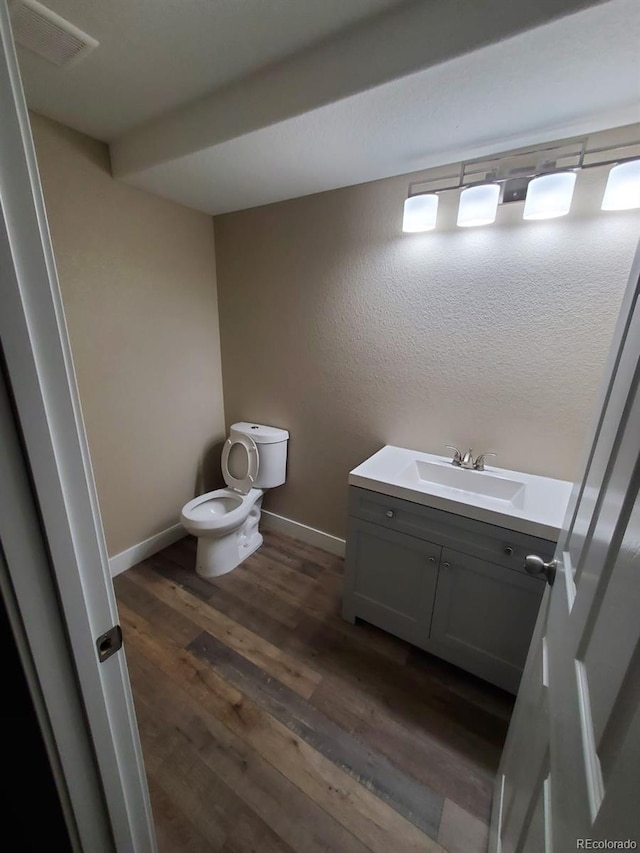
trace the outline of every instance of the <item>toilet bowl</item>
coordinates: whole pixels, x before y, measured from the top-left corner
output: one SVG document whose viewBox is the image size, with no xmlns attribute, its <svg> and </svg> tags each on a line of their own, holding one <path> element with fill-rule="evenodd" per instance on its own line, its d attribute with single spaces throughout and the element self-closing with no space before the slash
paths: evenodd
<svg viewBox="0 0 640 853">
<path fill-rule="evenodd" d="M 203 577 L 216 577 L 231 571 L 261 546 L 263 538 L 258 529 L 264 490 L 284 483 L 285 478 L 288 431 L 245 422 L 232 425 L 229 437 L 224 445 L 221 463 L 222 471 L 227 487 L 206 493 L 188 502 L 182 509 L 181 522 L 187 531 L 198 538 L 196 572 Z"/>
<path fill-rule="evenodd" d="M 258 529 L 263 490 L 251 489 L 244 497 L 226 487 L 200 496 L 186 504 L 182 510 L 181 521 L 189 533 L 198 537 L 196 570 L 201 576 L 210 577 L 226 574 L 262 545 L 263 538 Z"/>
</svg>

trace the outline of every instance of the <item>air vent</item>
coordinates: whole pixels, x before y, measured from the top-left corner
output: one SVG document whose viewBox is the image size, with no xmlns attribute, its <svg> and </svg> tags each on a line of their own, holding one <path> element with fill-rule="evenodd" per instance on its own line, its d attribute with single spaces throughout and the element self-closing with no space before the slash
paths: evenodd
<svg viewBox="0 0 640 853">
<path fill-rule="evenodd" d="M 10 4 L 10 13 L 14 39 L 16 43 L 58 66 L 67 66 L 78 61 L 99 45 L 97 41 L 64 19 L 35 0 L 14 0 Z"/>
</svg>

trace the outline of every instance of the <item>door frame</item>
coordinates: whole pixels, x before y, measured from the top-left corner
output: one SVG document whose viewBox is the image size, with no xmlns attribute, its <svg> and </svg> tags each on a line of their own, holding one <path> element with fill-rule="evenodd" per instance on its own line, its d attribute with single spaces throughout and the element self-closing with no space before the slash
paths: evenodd
<svg viewBox="0 0 640 853">
<path fill-rule="evenodd" d="M 6 435 L 15 434 L 6 463 L 14 468 L 12 486 L 2 493 L 1 531 L 7 571 L 3 590 L 13 604 L 13 623 L 31 678 L 36 707 L 40 708 L 54 766 L 64 774 L 63 806 L 71 810 L 82 849 L 150 852 L 156 849 L 150 803 L 125 657 L 120 651 L 100 663 L 94 641 L 119 622 L 85 433 L 28 115 L 12 37 L 6 0 L 0 2 L 0 281 L 1 286 L 0 335 L 6 391 L 2 425 Z M 68 672 L 56 685 L 47 677 L 45 658 L 55 647 L 61 672 Z M 84 722 L 74 745 L 67 729 L 79 702 Z M 66 637 L 66 649 L 43 636 L 38 619 L 46 612 L 51 634 Z M 28 548 L 28 515 L 42 534 L 31 553 Z M 46 573 L 59 606 L 54 610 L 46 589 Z M 68 716 L 58 707 L 62 693 Z"/>
<path fill-rule="evenodd" d="M 99 773 L 85 719 L 83 703 L 59 605 L 44 538 L 40 526 L 37 501 L 31 489 L 28 464 L 23 453 L 8 386 L 4 375 L 0 375 L 0 483 L 0 595 L 3 599 L 53 776 L 73 850 L 110 851 L 113 844 Z"/>
</svg>

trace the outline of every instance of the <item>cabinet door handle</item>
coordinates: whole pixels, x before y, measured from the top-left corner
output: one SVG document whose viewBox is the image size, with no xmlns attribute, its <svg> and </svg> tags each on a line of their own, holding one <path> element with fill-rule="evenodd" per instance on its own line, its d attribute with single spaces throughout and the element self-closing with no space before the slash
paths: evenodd
<svg viewBox="0 0 640 853">
<path fill-rule="evenodd" d="M 389 518 L 393 518 L 395 514 L 393 510 L 392 511 L 391 509 L 386 511 L 386 516 Z"/>
<path fill-rule="evenodd" d="M 514 553 L 514 548 L 510 546 L 505 546 L 504 549 L 504 554 L 508 556 L 512 556 Z"/>
<path fill-rule="evenodd" d="M 443 568 L 447 569 L 451 568 L 451 563 L 447 561 L 446 561 L 442 563 Z"/>
<path fill-rule="evenodd" d="M 430 563 L 434 563 L 436 562 L 436 558 L 434 556 L 430 556 L 428 559 L 428 560 Z"/>
</svg>

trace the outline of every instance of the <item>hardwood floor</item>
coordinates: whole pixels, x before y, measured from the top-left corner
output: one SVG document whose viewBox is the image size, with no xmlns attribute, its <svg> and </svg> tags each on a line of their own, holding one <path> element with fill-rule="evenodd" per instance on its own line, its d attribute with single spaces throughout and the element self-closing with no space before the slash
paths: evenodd
<svg viewBox="0 0 640 853">
<path fill-rule="evenodd" d="M 283 535 L 266 531 L 264 546 L 232 573 L 210 582 L 194 574 L 196 540 L 187 537 L 114 579 L 161 853 L 204 851 L 274 853 L 405 853 L 479 853 L 486 849 L 492 786 L 512 706 L 511 696 L 362 622 L 352 626 L 339 617 L 343 560 Z"/>
</svg>

